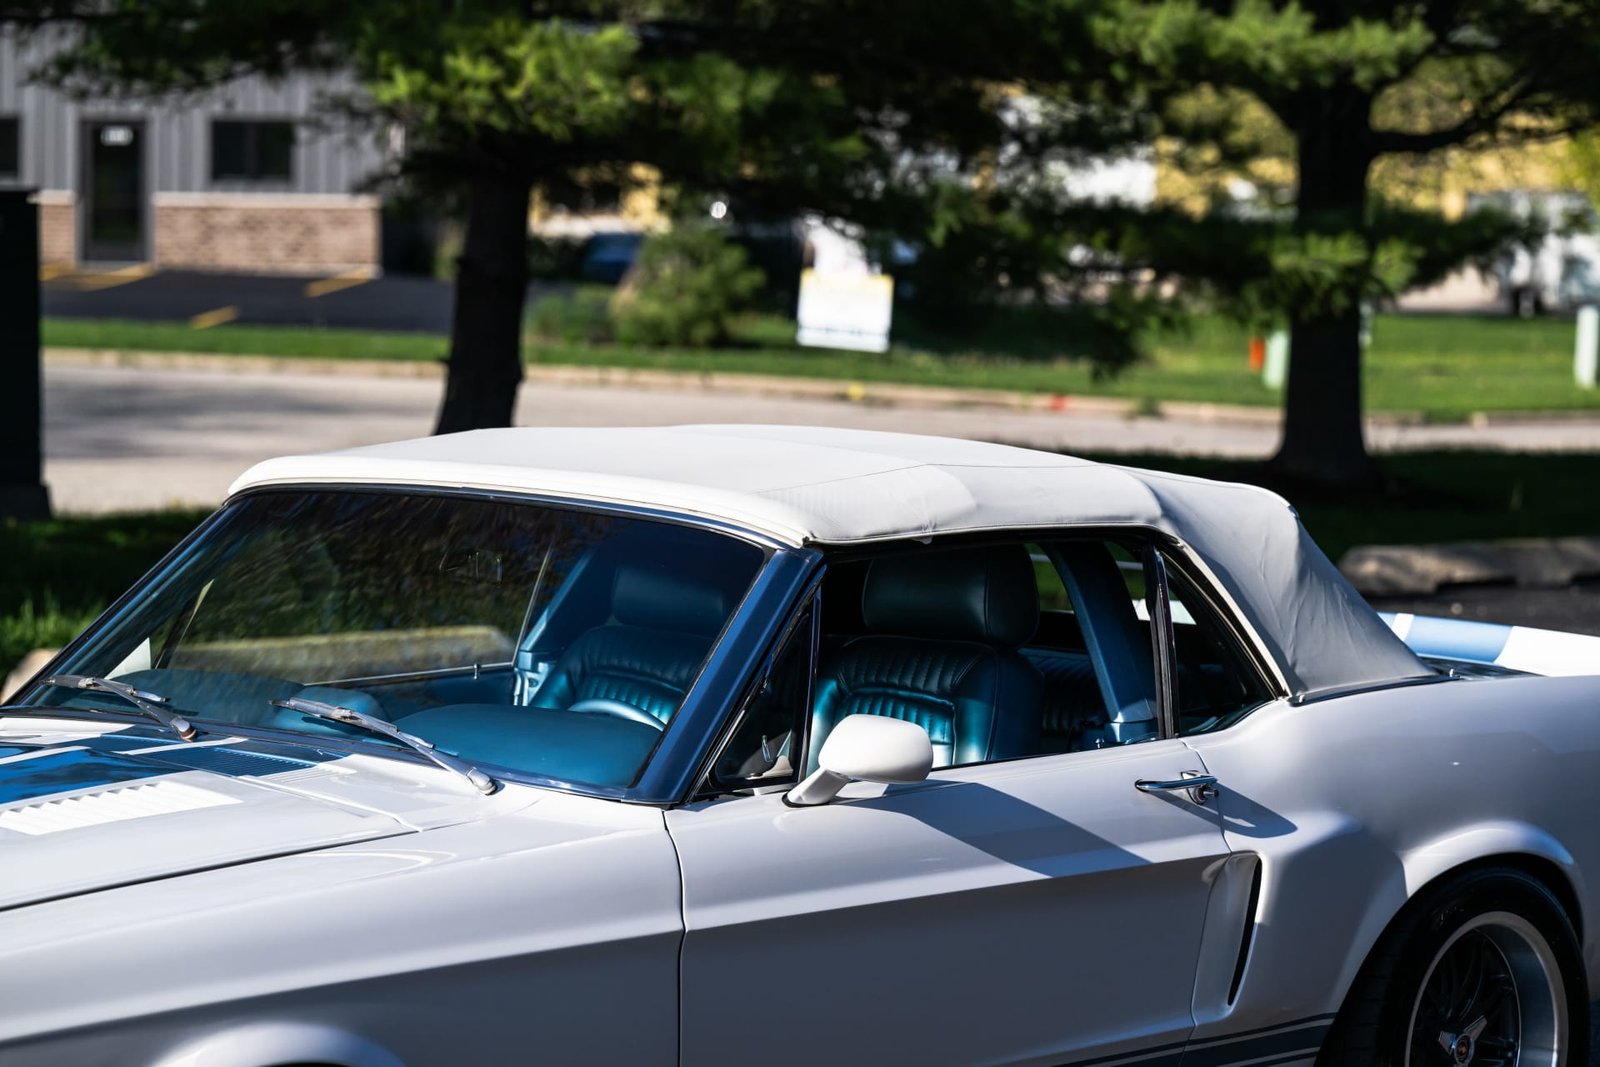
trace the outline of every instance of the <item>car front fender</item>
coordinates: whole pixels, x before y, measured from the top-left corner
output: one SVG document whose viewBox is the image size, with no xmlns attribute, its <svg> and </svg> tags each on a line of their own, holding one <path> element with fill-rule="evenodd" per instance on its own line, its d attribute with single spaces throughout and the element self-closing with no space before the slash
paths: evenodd
<svg viewBox="0 0 1600 1067">
<path fill-rule="evenodd" d="M 1544 860 L 1556 867 L 1567 880 L 1574 896 L 1580 902 L 1588 899 L 1579 866 L 1567 848 L 1548 831 L 1536 826 L 1517 821 L 1500 821 L 1459 828 L 1407 851 L 1400 857 L 1406 878 L 1408 898 L 1414 896 L 1430 883 L 1450 871 L 1470 863 L 1495 857 L 1525 855 Z M 1575 926 L 1581 922 L 1581 916 L 1571 916 Z"/>
<path fill-rule="evenodd" d="M 217 1031 L 186 1042 L 158 1060 L 152 1067 L 280 1067 L 293 1064 L 314 1064 L 332 1067 L 406 1067 L 398 1056 L 369 1039 L 331 1026 L 292 1021 L 266 1021 Z"/>
</svg>

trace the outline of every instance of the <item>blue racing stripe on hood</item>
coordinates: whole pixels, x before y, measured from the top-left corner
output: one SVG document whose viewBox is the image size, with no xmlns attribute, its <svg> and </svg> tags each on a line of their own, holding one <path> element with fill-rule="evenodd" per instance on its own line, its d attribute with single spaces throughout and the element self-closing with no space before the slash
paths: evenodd
<svg viewBox="0 0 1600 1067">
<path fill-rule="evenodd" d="M 1505 625 L 1416 615 L 1405 638 L 1405 643 L 1415 651 L 1420 653 L 1483 663 L 1494 663 L 1509 639 L 1513 627 Z"/>
<path fill-rule="evenodd" d="M 29 759 L 0 764 L 0 806 L 29 801 L 59 793 L 117 785 L 190 770 L 200 770 L 232 777 L 263 776 L 301 769 L 340 758 L 342 754 L 312 750 L 290 756 L 249 742 L 220 746 L 198 746 L 118 732 L 78 742 Z M 31 746 L 0 748 L 0 758 L 29 751 Z"/>
<path fill-rule="evenodd" d="M 0 764 L 0 805 L 7 805 L 62 793 L 94 787 L 103 787 L 175 773 L 177 768 L 152 763 L 112 752 L 98 752 L 81 748 L 74 748 L 6 764 Z"/>
</svg>

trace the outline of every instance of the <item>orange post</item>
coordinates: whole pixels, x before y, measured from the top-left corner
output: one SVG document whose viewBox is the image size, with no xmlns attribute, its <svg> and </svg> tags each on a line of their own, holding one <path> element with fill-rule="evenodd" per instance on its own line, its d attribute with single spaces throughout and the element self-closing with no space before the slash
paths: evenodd
<svg viewBox="0 0 1600 1067">
<path fill-rule="evenodd" d="M 1266 351 L 1266 343 L 1264 338 L 1258 335 L 1250 337 L 1248 352 L 1248 361 L 1250 369 L 1257 372 L 1262 371 L 1265 365 Z"/>
</svg>

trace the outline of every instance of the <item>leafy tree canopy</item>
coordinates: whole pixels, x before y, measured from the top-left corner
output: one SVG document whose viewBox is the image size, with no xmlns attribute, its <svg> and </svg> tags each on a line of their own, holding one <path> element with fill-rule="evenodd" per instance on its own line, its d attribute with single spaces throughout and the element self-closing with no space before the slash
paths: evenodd
<svg viewBox="0 0 1600 1067">
<path fill-rule="evenodd" d="M 1288 320 L 1294 339 L 1280 466 L 1296 477 L 1349 481 L 1370 471 L 1361 432 L 1359 306 L 1488 255 L 1527 229 L 1507 218 L 1442 219 L 1370 194 L 1377 160 L 1562 135 L 1594 126 L 1600 107 L 1592 57 L 1600 52 L 1600 7 L 1583 0 L 994 0 L 463 0 L 447 5 L 401 0 L 352 5 L 323 0 L 0 0 L 0 9 L 36 21 L 81 16 L 84 34 L 55 72 L 70 85 L 156 91 L 203 87 L 244 72 L 338 65 L 355 70 L 368 89 L 365 117 L 406 128 L 408 171 L 465 183 L 471 204 L 443 429 L 507 420 L 519 372 L 517 348 L 525 274 L 521 245 L 530 188 L 554 201 L 598 178 L 620 184 L 649 163 L 688 204 L 714 191 L 750 217 L 813 210 L 919 241 L 951 293 L 1084 301 L 1118 337 L 1192 293 L 1255 318 Z M 1139 146 L 1214 170 L 1284 161 L 1261 203 L 1134 209 L 1073 198 L 1070 165 Z M 1128 344 L 1104 344 L 1102 360 L 1131 358 Z"/>
</svg>

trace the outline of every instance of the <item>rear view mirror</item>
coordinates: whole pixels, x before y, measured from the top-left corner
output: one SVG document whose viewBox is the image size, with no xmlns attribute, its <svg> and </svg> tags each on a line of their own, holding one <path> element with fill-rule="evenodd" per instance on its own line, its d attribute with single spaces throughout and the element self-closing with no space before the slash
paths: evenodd
<svg viewBox="0 0 1600 1067">
<path fill-rule="evenodd" d="M 459 582 L 470 584 L 498 585 L 503 581 L 505 566 L 501 554 L 488 548 L 453 546 L 444 554 L 439 567 L 440 573 Z"/>
<path fill-rule="evenodd" d="M 916 783 L 925 780 L 932 767 L 933 755 L 931 742 L 925 730 L 916 724 L 883 716 L 858 714 L 848 716 L 837 724 L 824 742 L 818 758 L 818 769 L 797 785 L 786 796 L 784 801 L 792 806 L 810 806 L 827 803 L 850 781 L 861 781 L 890 784 Z"/>
</svg>

